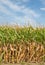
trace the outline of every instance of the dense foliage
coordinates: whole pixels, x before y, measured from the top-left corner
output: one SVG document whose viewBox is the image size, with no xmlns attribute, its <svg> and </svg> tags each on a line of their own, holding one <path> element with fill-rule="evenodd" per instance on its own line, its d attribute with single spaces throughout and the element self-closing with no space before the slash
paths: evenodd
<svg viewBox="0 0 45 65">
<path fill-rule="evenodd" d="M 28 42 L 26 41 L 30 42 L 34 41 L 38 43 L 40 42 L 41 43 L 45 44 L 45 28 L 34 28 L 30 26 L 31 27 L 24 27 L 26 26 L 22 27 L 14 27 L 4 26 L 0 26 L 0 43 L 9 43 L 22 42 L 20 41 Z"/>
<path fill-rule="evenodd" d="M 1 55 L 0 60 L 2 62 L 8 62 L 11 63 L 9 62 L 14 63 L 24 62 L 22 61 L 27 62 L 32 62 L 30 61 L 35 62 L 39 62 L 44 61 L 45 63 L 45 28 L 34 28 L 30 26 L 27 27 L 23 26 L 25 27 L 13 26 L 0 26 L 0 57 Z"/>
</svg>

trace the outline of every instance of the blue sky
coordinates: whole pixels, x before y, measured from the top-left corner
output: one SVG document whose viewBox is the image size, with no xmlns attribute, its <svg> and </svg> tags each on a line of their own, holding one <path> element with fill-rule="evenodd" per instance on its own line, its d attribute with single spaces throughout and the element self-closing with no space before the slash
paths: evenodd
<svg viewBox="0 0 45 65">
<path fill-rule="evenodd" d="M 45 26 L 45 0 L 0 0 L 0 25 L 8 25 L 6 24 L 10 25 L 14 25 L 17 24 L 23 26 L 21 25 L 25 25 L 29 24 L 33 26 Z"/>
</svg>

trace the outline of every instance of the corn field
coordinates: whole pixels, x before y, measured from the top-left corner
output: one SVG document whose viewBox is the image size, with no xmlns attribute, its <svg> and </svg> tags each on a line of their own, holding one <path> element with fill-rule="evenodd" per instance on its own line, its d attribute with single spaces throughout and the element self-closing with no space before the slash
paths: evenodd
<svg viewBox="0 0 45 65">
<path fill-rule="evenodd" d="M 33 62 L 43 62 L 41 61 L 45 62 L 45 28 L 39 28 L 41 27 L 37 28 L 39 27 L 35 28 L 31 27 L 32 26 L 26 27 L 27 26 L 21 27 L 17 26 L 16 28 L 16 26 L 12 27 L 8 26 L 0 26 L 0 51 L 1 61 L 5 63 L 6 63 L 10 62 L 8 63 L 15 63 L 26 62 L 30 62 L 28 63 Z"/>
</svg>

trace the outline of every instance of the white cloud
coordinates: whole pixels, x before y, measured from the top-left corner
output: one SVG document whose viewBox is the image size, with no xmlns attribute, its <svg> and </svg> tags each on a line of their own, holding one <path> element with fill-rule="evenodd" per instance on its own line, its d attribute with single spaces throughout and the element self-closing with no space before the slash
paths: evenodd
<svg viewBox="0 0 45 65">
<path fill-rule="evenodd" d="M 0 0 L 1 3 L 7 5 L 8 7 L 11 8 L 12 10 L 17 12 L 18 11 L 18 12 L 21 12 L 24 13 L 24 16 L 21 17 L 17 16 L 15 14 L 13 14 L 13 12 L 10 11 L 6 8 L 4 6 L 0 5 L 0 11 L 2 11 L 4 13 L 8 15 L 13 17 L 13 21 L 9 22 L 10 24 L 15 24 L 17 22 L 19 24 L 19 23 L 21 24 L 26 22 L 26 26 L 28 24 L 28 20 L 31 25 L 36 26 L 37 24 L 36 21 L 33 19 L 33 17 L 39 17 L 40 15 L 39 14 L 35 13 L 36 12 L 30 9 L 25 7 L 25 6 L 18 6 L 18 5 L 12 3 L 12 2 L 9 1 L 9 0 Z M 27 1 L 25 0 L 25 1 Z M 13 21 L 15 21 L 13 22 Z M 23 0 L 22 0 L 23 1 Z M 8 20 L 9 21 L 9 20 Z M 19 22 L 18 22 L 19 21 Z"/>
<path fill-rule="evenodd" d="M 13 3 L 8 0 L 0 0 L 3 4 L 5 4 L 10 8 L 14 10 L 19 11 L 24 7 L 22 6 L 14 5 Z"/>
<path fill-rule="evenodd" d="M 30 0 L 19 0 L 23 2 L 28 2 Z"/>
<path fill-rule="evenodd" d="M 6 14 L 11 16 L 11 12 L 1 5 L 0 6 L 0 12 L 2 12 Z"/>
<path fill-rule="evenodd" d="M 35 17 L 39 17 L 39 14 L 35 13 L 36 12 L 32 10 L 28 8 L 27 8 L 24 6 L 19 6 L 15 4 L 15 5 L 11 2 L 8 0 L 1 0 L 1 2 L 5 4 L 10 8 L 15 11 L 21 12 L 25 14 L 26 15 L 31 15 Z M 22 1 L 23 1 L 24 0 L 22 0 Z"/>
<path fill-rule="evenodd" d="M 35 17 L 39 17 L 39 14 L 35 13 L 36 12 L 30 9 L 26 8 L 23 10 L 23 14 L 24 13 L 28 15 L 31 15 Z"/>
<path fill-rule="evenodd" d="M 45 11 L 45 8 L 40 8 L 40 10 Z"/>
<path fill-rule="evenodd" d="M 29 2 L 31 0 L 16 0 L 18 2 Z M 14 0 L 13 0 L 13 1 L 14 1 Z"/>
</svg>

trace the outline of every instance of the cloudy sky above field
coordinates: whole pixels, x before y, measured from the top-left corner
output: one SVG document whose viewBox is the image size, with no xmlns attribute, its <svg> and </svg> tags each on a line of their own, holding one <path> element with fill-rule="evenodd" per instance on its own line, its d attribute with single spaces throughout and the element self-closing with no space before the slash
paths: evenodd
<svg viewBox="0 0 45 65">
<path fill-rule="evenodd" d="M 27 25 L 25 24 L 30 24 L 34 26 L 39 26 L 37 25 L 44 26 L 45 26 L 45 0 L 0 0 L 0 25 L 2 25 L 6 24 L 7 26 L 7 24 L 12 25 L 18 24 L 19 25 L 25 25 L 23 24 Z"/>
</svg>

